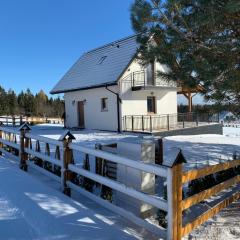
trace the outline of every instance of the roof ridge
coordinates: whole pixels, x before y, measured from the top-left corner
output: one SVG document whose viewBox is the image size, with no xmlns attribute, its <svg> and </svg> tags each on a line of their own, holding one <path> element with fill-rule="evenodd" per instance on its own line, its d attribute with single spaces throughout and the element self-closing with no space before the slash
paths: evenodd
<svg viewBox="0 0 240 240">
<path fill-rule="evenodd" d="M 138 34 L 134 34 L 132 35 L 131 35 L 127 37 L 122 38 L 118 40 L 113 41 L 109 43 L 108 43 L 96 48 L 93 48 L 93 49 L 86 52 L 83 54 L 86 54 L 99 50 L 111 45 L 121 42 L 128 40 L 128 39 L 136 37 Z"/>
</svg>

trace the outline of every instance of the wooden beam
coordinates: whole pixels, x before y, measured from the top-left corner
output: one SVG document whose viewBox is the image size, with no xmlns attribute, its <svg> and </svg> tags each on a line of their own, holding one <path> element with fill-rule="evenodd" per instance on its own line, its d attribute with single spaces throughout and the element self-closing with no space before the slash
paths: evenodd
<svg viewBox="0 0 240 240">
<path fill-rule="evenodd" d="M 215 165 L 200 169 L 196 169 L 188 171 L 183 173 L 182 180 L 182 184 L 184 184 L 188 182 L 205 176 L 218 172 L 232 168 L 236 167 L 236 166 L 240 165 L 240 159 L 236 160 L 233 160 L 223 163 Z"/>
<path fill-rule="evenodd" d="M 236 176 L 211 188 L 203 191 L 188 198 L 183 200 L 182 205 L 182 209 L 184 210 L 204 200 L 205 199 L 207 199 L 225 189 L 229 188 L 231 186 L 240 182 L 240 176 Z"/>
<path fill-rule="evenodd" d="M 182 174 L 182 163 L 179 164 L 179 163 L 168 169 L 168 175 L 167 179 L 168 185 L 168 207 L 169 205 L 168 214 L 168 240 L 181 240 L 182 222 L 182 210 L 181 206 L 182 200 L 182 186 L 181 182 Z"/>
<path fill-rule="evenodd" d="M 188 112 L 192 112 L 192 99 L 193 97 L 191 91 L 190 90 L 187 92 L 182 92 L 183 95 L 187 98 L 188 102 Z"/>
<path fill-rule="evenodd" d="M 240 199 L 240 192 L 236 192 L 231 196 L 225 199 L 221 202 L 216 205 L 198 217 L 192 222 L 185 225 L 182 229 L 182 236 L 184 236 L 188 234 L 195 228 L 202 224 L 210 218 L 217 214 L 220 211 L 224 208 L 231 204 L 233 202 L 239 199 Z"/>
</svg>

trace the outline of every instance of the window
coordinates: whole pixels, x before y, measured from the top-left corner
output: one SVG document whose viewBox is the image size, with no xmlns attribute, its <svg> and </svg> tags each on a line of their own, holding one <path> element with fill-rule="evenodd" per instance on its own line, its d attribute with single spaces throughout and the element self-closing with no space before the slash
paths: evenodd
<svg viewBox="0 0 240 240">
<path fill-rule="evenodd" d="M 156 113 L 156 108 L 155 104 L 156 102 L 155 97 L 151 96 L 147 97 L 147 112 L 150 113 Z"/>
<path fill-rule="evenodd" d="M 108 56 L 104 56 L 100 58 L 98 62 L 98 65 L 102 64 L 107 57 Z"/>
<path fill-rule="evenodd" d="M 108 98 L 102 98 L 101 101 L 101 111 L 108 111 Z"/>
</svg>

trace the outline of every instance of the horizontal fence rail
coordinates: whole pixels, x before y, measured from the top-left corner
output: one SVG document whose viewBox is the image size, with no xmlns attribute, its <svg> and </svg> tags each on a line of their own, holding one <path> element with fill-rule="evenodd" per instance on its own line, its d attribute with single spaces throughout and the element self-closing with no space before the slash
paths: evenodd
<svg viewBox="0 0 240 240">
<path fill-rule="evenodd" d="M 240 199 L 239 187 L 240 179 L 240 160 L 237 159 L 200 169 L 195 169 L 184 172 L 183 168 L 182 157 L 177 157 L 173 165 L 169 167 L 137 161 L 116 154 L 114 150 L 117 146 L 117 144 L 102 146 L 97 149 L 85 147 L 73 142 L 74 137 L 70 132 L 66 132 L 57 140 L 32 134 L 28 125 L 24 124 L 19 129 L 0 126 L 0 153 L 17 160 L 21 169 L 28 170 L 28 167 L 36 170 L 58 182 L 61 186 L 63 192 L 70 196 L 71 194 L 71 189 L 84 195 L 101 205 L 161 237 L 161 238 L 178 240 L 189 233 L 195 228 L 206 221 L 234 201 Z M 100 159 L 102 171 L 107 162 L 114 169 L 120 166 L 125 166 L 145 173 L 152 174 L 156 177 L 163 178 L 166 183 L 166 191 L 167 197 L 163 197 L 143 191 L 139 190 L 120 182 L 116 177 L 112 178 L 97 171 L 97 163 Z M 147 204 L 156 210 L 166 212 L 167 225 L 165 226 L 154 224 L 126 209 L 122 206 L 118 206 L 113 198 L 110 200 L 88 189 L 86 183 L 110 189 L 114 191 L 128 196 L 136 200 Z M 187 217 L 189 209 L 200 206 L 202 202 L 209 199 L 213 196 L 218 196 L 228 189 L 231 189 L 227 196 L 223 195 L 221 199 L 207 211 L 202 213 L 190 222 L 184 222 L 184 217 Z M 202 189 L 195 194 L 183 196 L 184 188 L 188 188 L 191 182 L 200 180 L 210 176 L 215 176 L 214 179 L 219 179 L 219 175 L 214 174 L 224 174 L 223 178 L 210 187 Z M 73 160 L 77 156 L 83 156 L 86 161 L 82 164 L 78 163 Z M 95 170 L 90 170 L 90 161 L 96 162 Z"/>
<path fill-rule="evenodd" d="M 167 211 L 168 207 L 166 201 L 162 199 L 157 199 L 157 198 L 153 196 L 148 196 L 147 194 L 134 190 L 136 189 L 130 188 L 128 187 L 123 184 L 117 182 L 106 178 L 83 169 L 81 169 L 71 164 L 69 166 L 69 170 L 71 170 L 71 171 L 79 174 L 95 181 L 110 187 L 116 190 L 132 197 L 147 203 L 160 209 Z"/>
<path fill-rule="evenodd" d="M 140 170 L 157 175 L 163 177 L 167 177 L 167 168 L 162 166 L 160 167 L 154 164 L 147 164 L 142 162 L 138 162 L 136 165 L 136 161 L 110 153 L 99 150 L 96 150 L 84 147 L 77 144 L 72 143 L 68 146 L 73 150 L 74 150 L 86 153 L 86 154 L 90 154 L 103 159 L 107 160 L 127 166 Z"/>
</svg>

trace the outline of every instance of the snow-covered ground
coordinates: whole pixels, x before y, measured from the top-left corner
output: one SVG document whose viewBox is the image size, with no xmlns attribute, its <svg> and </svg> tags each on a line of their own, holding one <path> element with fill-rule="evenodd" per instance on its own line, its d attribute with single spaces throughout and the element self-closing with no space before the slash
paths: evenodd
<svg viewBox="0 0 240 240">
<path fill-rule="evenodd" d="M 17 164 L 0 156 L 0 239 L 5 240 L 28 240 L 33 239 L 44 240 L 59 239 L 57 240 L 94 239 L 155 239 L 152 235 L 143 229 L 137 227 L 113 213 L 101 207 L 82 196 L 74 195 L 75 201 L 61 193 L 53 182 L 37 173 L 31 172 L 26 173 L 20 170 Z"/>
<path fill-rule="evenodd" d="M 240 154 L 240 128 L 232 127 L 223 127 L 223 135 L 211 134 L 184 136 L 176 136 L 164 138 L 164 160 L 166 164 L 169 160 L 169 156 L 171 156 L 172 148 L 181 148 L 188 163 L 185 165 L 185 169 L 198 168 L 211 164 L 216 164 L 223 161 L 232 160 L 233 154 L 236 150 Z M 191 233 L 186 239 L 197 239 L 201 240 L 206 239 L 214 239 L 223 240 L 240 239 L 240 201 L 235 203 L 234 203 Z M 105 144 L 115 142 L 122 139 L 131 137 L 135 138 L 138 136 L 134 134 L 120 134 L 96 131 L 83 131 L 79 132 L 73 132 L 78 143 L 91 147 L 92 147 L 97 143 L 101 143 Z M 57 138 L 61 134 L 59 130 L 45 133 L 51 137 Z M 40 134 L 43 134 L 42 130 Z M 59 135 L 56 135 L 57 131 Z"/>
<path fill-rule="evenodd" d="M 185 169 L 194 168 L 198 168 L 202 167 L 206 165 L 210 165 L 220 163 L 228 160 L 232 160 L 234 152 L 237 152 L 240 156 L 240 128 L 223 127 L 223 135 L 213 134 L 194 135 L 184 136 L 178 136 L 166 137 L 164 140 L 164 161 L 168 162 L 168 157 L 171 153 L 172 149 L 178 147 L 176 148 L 182 149 L 183 153 L 186 158 L 187 162 L 185 165 Z"/>
<path fill-rule="evenodd" d="M 240 153 L 240 128 L 228 127 L 224 127 L 224 134 L 222 135 L 207 134 L 203 135 L 183 136 L 164 137 L 164 161 L 168 162 L 173 148 L 181 148 L 188 163 L 185 165 L 185 169 L 196 168 L 211 164 L 215 164 L 232 159 L 234 151 Z M 224 210 L 191 233 L 187 239 L 217 239 L 221 240 L 240 239 L 240 202 L 238 202 L 233 204 L 228 208 Z M 125 138 L 135 138 L 140 137 L 136 134 L 127 133 L 125 134 L 120 134 L 109 132 L 83 130 L 85 131 L 71 131 L 76 138 L 76 142 L 79 144 L 90 147 L 94 147 L 96 143 L 106 144 L 110 143 L 114 143 Z M 64 131 L 61 125 L 42 125 L 38 126 L 34 126 L 31 132 L 37 134 L 51 138 L 58 139 Z M 122 231 L 122 229 L 118 230 L 118 226 L 130 226 L 129 223 L 125 225 L 113 214 L 110 213 L 105 210 L 100 209 L 101 215 L 104 210 L 107 213 L 103 216 L 107 215 L 117 223 L 113 224 L 117 229 L 116 231 Z M 8 211 L 6 207 L 6 214 L 3 210 L 3 216 L 8 215 L 8 212 L 14 212 L 15 207 L 14 203 L 12 208 Z M 1 208 L 5 209 L 4 204 L 8 204 L 8 201 L 4 201 L 4 195 L 3 197 L 3 201 L 0 200 L 0 209 Z M 90 206 L 91 211 L 95 212 L 98 208 L 93 202 Z M 0 187 L 0 198 L 1 200 L 3 192 L 1 188 L 2 182 L 1 180 Z M 130 237 L 128 234 L 121 237 L 119 233 L 119 239 Z M 57 192 L 61 195 L 60 199 L 64 198 L 64 204 L 66 199 L 71 200 Z M 133 228 L 129 231 L 136 235 L 136 230 Z M 48 188 L 48 194 L 56 194 L 51 191 Z M 88 219 L 89 216 L 86 216 L 87 220 L 91 223 L 92 218 Z M 1 223 L 0 225 L 0 240 L 1 238 Z M 85 203 L 90 201 L 83 198 Z M 25 216 L 24 213 L 16 216 Z M 100 239 L 102 237 L 101 232 L 99 232 Z M 110 235 L 105 238 L 112 239 Z M 140 239 L 143 235 L 140 232 Z M 0 220 L 1 218 L 1 209 L 0 210 Z M 9 203 L 11 203 L 11 199 L 9 198 Z M 60 222 L 64 225 L 66 222 Z M 73 237 L 68 239 L 74 239 L 75 235 Z M 6 169 L 4 165 L 2 169 Z M 37 201 L 36 200 L 31 199 L 31 201 Z M 45 205 L 49 205 L 48 201 Z M 53 233 L 51 231 L 49 236 Z M 19 194 L 17 191 L 16 196 Z M 62 230 L 67 234 L 65 230 Z M 62 239 L 60 235 L 59 239 Z M 117 239 L 115 236 L 113 239 Z"/>
</svg>

